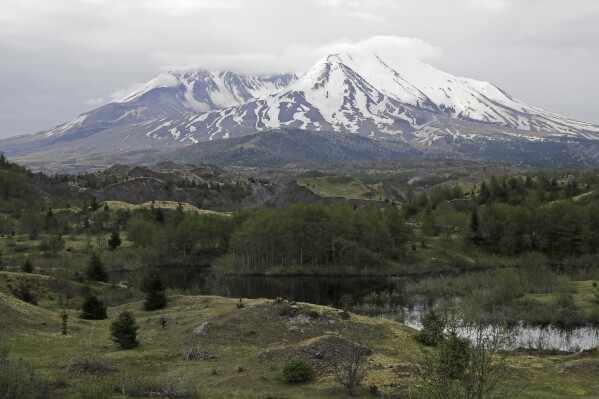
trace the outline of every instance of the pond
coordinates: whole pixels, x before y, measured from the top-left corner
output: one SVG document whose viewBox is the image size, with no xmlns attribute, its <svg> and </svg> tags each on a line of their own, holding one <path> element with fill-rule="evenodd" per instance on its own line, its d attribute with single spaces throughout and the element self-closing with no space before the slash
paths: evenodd
<svg viewBox="0 0 599 399">
<path fill-rule="evenodd" d="M 340 307 L 341 297 L 349 295 L 354 312 L 374 317 L 383 317 L 403 322 L 407 325 L 416 329 L 420 329 L 420 316 L 438 303 L 438 298 L 418 297 L 406 298 L 403 294 L 405 284 L 415 277 L 353 276 L 239 276 L 231 275 L 219 276 L 206 269 L 182 268 L 165 268 L 163 274 L 169 288 L 176 289 L 190 295 L 217 295 L 235 298 L 265 298 L 274 299 L 278 297 L 291 300 L 335 307 Z M 535 350 L 555 350 L 573 352 L 599 347 L 599 328 L 589 326 L 565 330 L 551 326 L 540 327 L 521 325 L 512 328 L 515 339 L 510 343 L 510 349 L 521 348 Z"/>
</svg>

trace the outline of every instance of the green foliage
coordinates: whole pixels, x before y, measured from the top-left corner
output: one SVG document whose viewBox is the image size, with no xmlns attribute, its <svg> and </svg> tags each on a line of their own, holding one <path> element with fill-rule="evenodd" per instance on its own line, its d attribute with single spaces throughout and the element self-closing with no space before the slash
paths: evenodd
<svg viewBox="0 0 599 399">
<path fill-rule="evenodd" d="M 40 391 L 41 381 L 33 368 L 21 360 L 13 358 L 8 347 L 4 342 L 0 341 L 0 397 L 8 399 L 29 399 L 36 398 Z"/>
<path fill-rule="evenodd" d="M 300 359 L 292 359 L 286 363 L 284 367 L 282 372 L 282 376 L 284 381 L 289 384 L 302 383 L 307 382 L 313 380 L 315 376 L 315 372 L 312 365 Z"/>
<path fill-rule="evenodd" d="M 31 260 L 28 258 L 27 258 L 24 263 L 22 269 L 23 272 L 26 273 L 32 273 L 34 269 Z"/>
<path fill-rule="evenodd" d="M 157 230 L 152 222 L 140 215 L 130 218 L 127 224 L 127 230 L 129 235 L 129 239 L 136 244 L 141 247 L 147 247 L 154 246 L 156 241 Z"/>
<path fill-rule="evenodd" d="M 158 223 L 164 223 L 165 221 L 164 210 L 163 212 L 162 208 L 155 208 L 154 213 L 155 221 Z"/>
<path fill-rule="evenodd" d="M 469 339 L 458 336 L 455 331 L 451 331 L 440 341 L 436 347 L 424 349 L 421 361 L 416 365 L 423 383 L 424 397 L 439 399 L 482 399 L 498 397 L 516 397 L 518 393 L 507 395 L 508 388 L 501 386 L 506 373 L 505 356 L 501 351 L 508 333 L 501 327 L 491 327 L 480 323 L 470 324 L 466 323 L 461 314 L 458 318 L 460 330 L 468 331 Z"/>
<path fill-rule="evenodd" d="M 284 210 L 268 210 L 252 213 L 232 235 L 230 247 L 237 267 L 258 271 L 265 271 L 277 266 L 290 267 L 298 266 L 339 265 L 339 264 L 369 267 L 384 267 L 388 259 L 403 255 L 409 232 L 408 226 L 393 207 L 383 210 L 373 205 L 366 206 L 355 210 L 345 203 L 338 203 L 328 207 L 320 204 L 306 205 L 296 205 Z"/>
<path fill-rule="evenodd" d="M 26 209 L 26 213 L 39 211 L 43 206 L 44 201 L 39 191 L 34 189 L 32 182 L 33 174 L 26 169 L 16 164 L 9 162 L 0 152 L 0 210 L 18 216 Z M 40 232 L 43 228 L 43 221 L 37 227 Z"/>
<path fill-rule="evenodd" d="M 62 335 L 67 335 L 68 331 L 68 320 L 69 316 L 66 310 L 63 310 L 60 314 L 61 323 L 62 327 Z"/>
<path fill-rule="evenodd" d="M 144 302 L 144 309 L 150 311 L 160 309 L 166 307 L 167 303 L 167 299 L 164 291 L 166 288 L 161 277 L 159 270 L 153 269 L 147 272 L 142 280 L 141 289 L 146 295 L 146 298 Z"/>
<path fill-rule="evenodd" d="M 339 314 L 342 318 L 348 320 L 351 316 L 350 312 L 353 308 L 354 303 L 352 295 L 347 294 L 343 294 L 345 295 L 342 295 L 339 301 L 339 305 L 342 310 L 343 311 Z"/>
<path fill-rule="evenodd" d="M 109 249 L 114 251 L 118 247 L 120 246 L 122 242 L 118 231 L 114 230 L 111 234 L 110 239 L 109 237 L 108 243 Z"/>
<path fill-rule="evenodd" d="M 470 357 L 470 342 L 465 338 L 458 337 L 455 332 L 451 332 L 447 337 L 438 342 L 438 353 L 440 359 L 438 373 L 450 380 L 455 380 L 463 378 L 469 363 Z"/>
<path fill-rule="evenodd" d="M 86 276 L 89 280 L 93 281 L 108 282 L 108 275 L 104 269 L 104 265 L 100 257 L 97 253 L 93 253 L 88 262 L 88 265 L 86 271 Z"/>
<path fill-rule="evenodd" d="M 84 300 L 79 317 L 83 319 L 92 320 L 102 320 L 107 318 L 107 312 L 106 308 L 101 300 L 96 296 L 89 293 Z"/>
<path fill-rule="evenodd" d="M 39 247 L 41 250 L 48 251 L 55 257 L 64 247 L 64 241 L 60 232 L 57 232 L 52 234 L 45 236 L 42 240 Z"/>
<path fill-rule="evenodd" d="M 132 313 L 129 311 L 122 311 L 110 325 L 111 337 L 114 342 L 118 345 L 120 349 L 131 349 L 135 348 L 140 344 L 137 340 L 137 331 L 139 328 Z"/>
<path fill-rule="evenodd" d="M 207 214 L 185 213 L 180 211 L 164 212 L 164 222 L 156 221 L 152 210 L 144 210 L 130 218 L 127 224 L 128 238 L 138 247 L 152 249 L 159 253 L 163 262 L 171 262 L 176 258 L 184 260 L 190 264 L 196 261 L 205 261 L 206 257 L 211 257 L 221 255 L 227 252 L 229 248 L 229 243 L 234 224 L 240 219 L 236 217 L 229 217 Z"/>
<path fill-rule="evenodd" d="M 589 187 L 584 189 L 570 175 L 567 182 L 558 183 L 557 179 L 541 173 L 534 177 L 492 177 L 488 183 L 483 182 L 476 203 L 486 205 L 480 209 L 479 222 L 480 239 L 475 240 L 493 252 L 505 255 L 513 255 L 528 251 L 538 251 L 549 255 L 554 258 L 574 257 L 596 252 L 599 241 L 599 206 L 596 201 L 577 201 L 576 196 L 584 192 L 589 192 Z"/>
<path fill-rule="evenodd" d="M 479 226 L 479 218 L 478 213 L 476 208 L 474 208 L 471 214 L 470 219 L 470 227 L 471 239 L 476 243 L 478 243 L 481 239 L 480 231 Z"/>
<path fill-rule="evenodd" d="M 339 301 L 340 305 L 340 307 L 343 311 L 348 312 L 352 310 L 353 309 L 353 305 L 354 303 L 352 295 L 348 294 L 343 294 L 345 295 L 342 295 Z"/>
<path fill-rule="evenodd" d="M 38 301 L 37 296 L 32 287 L 31 284 L 21 279 L 20 279 L 16 287 L 12 289 L 12 292 L 15 297 L 25 302 L 29 303 L 33 305 L 37 305 Z"/>
<path fill-rule="evenodd" d="M 422 316 L 421 321 L 422 327 L 420 331 L 416 334 L 415 339 L 426 346 L 437 346 L 444 338 L 445 323 L 435 310 L 430 310 Z"/>
</svg>

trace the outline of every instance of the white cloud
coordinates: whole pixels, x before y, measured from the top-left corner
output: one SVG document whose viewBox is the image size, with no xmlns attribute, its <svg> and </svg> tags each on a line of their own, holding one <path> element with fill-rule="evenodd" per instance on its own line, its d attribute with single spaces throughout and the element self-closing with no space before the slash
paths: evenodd
<svg viewBox="0 0 599 399">
<path fill-rule="evenodd" d="M 98 98 L 91 98 L 86 100 L 85 103 L 85 104 L 90 106 L 93 107 L 97 107 L 107 103 L 108 101 L 104 98 L 100 97 Z"/>
<path fill-rule="evenodd" d="M 324 44 L 317 45 L 287 46 L 279 53 L 254 53 L 220 54 L 209 53 L 203 54 L 191 54 L 179 52 L 161 52 L 153 54 L 155 61 L 164 65 L 164 70 L 183 70 L 200 68 L 214 71 L 231 70 L 239 73 L 256 74 L 263 74 L 292 72 L 300 74 L 309 68 L 315 62 L 333 53 L 344 52 L 360 52 L 364 51 L 373 52 L 391 64 L 396 60 L 408 58 L 423 60 L 435 59 L 441 56 L 441 49 L 419 38 L 388 36 L 381 35 L 354 42 L 349 39 L 340 39 Z"/>
<path fill-rule="evenodd" d="M 439 58 L 442 54 L 442 50 L 438 47 L 420 38 L 414 37 L 408 37 L 390 36 L 378 35 L 353 43 L 344 43 L 340 44 L 340 48 L 346 48 L 351 52 L 353 48 L 373 52 L 385 59 L 390 61 L 397 58 L 401 59 L 408 58 L 421 60 L 425 61 Z"/>
<path fill-rule="evenodd" d="M 492 82 L 526 102 L 564 114 L 597 122 L 599 81 L 595 70 L 599 60 L 597 45 L 599 41 L 599 1 L 592 0 L 453 0 L 105 0 L 0 0 L 0 87 L 0 136 L 37 131 L 73 118 L 105 100 L 121 97 L 137 87 L 129 87 L 131 82 L 148 81 L 164 70 L 190 66 L 254 73 L 293 71 L 300 74 L 318 59 L 341 48 L 376 52 L 392 66 L 396 57 L 415 57 L 454 74 Z M 111 88 L 127 88 L 110 96 Z M 36 108 L 35 118 L 29 112 Z"/>
<path fill-rule="evenodd" d="M 240 7 L 243 5 L 242 0 L 220 0 L 216 1 L 212 0 L 144 0 L 140 2 L 137 2 L 136 7 L 141 7 L 146 6 L 157 10 L 160 12 L 166 12 L 175 15 L 187 15 L 198 11 L 209 10 L 220 10 L 225 11 L 235 9 Z M 127 2 L 131 2 L 133 0 L 127 0 Z"/>
<path fill-rule="evenodd" d="M 288 46 L 279 54 L 271 53 L 207 54 L 192 54 L 177 52 L 161 52 L 152 54 L 154 59 L 157 63 L 164 65 L 163 71 L 182 71 L 196 69 L 205 69 L 213 72 L 230 71 L 247 74 L 293 73 L 300 74 L 304 72 L 318 60 L 331 54 L 343 52 L 353 53 L 368 52 L 377 54 L 386 62 L 392 66 L 396 64 L 401 65 L 403 60 L 407 59 L 430 60 L 439 58 L 442 53 L 441 49 L 419 38 L 411 37 L 387 36 L 380 35 L 354 42 L 349 39 L 339 39 L 322 45 L 306 46 Z M 147 86 L 168 86 L 173 84 L 171 76 L 163 74 L 145 83 L 136 83 L 114 91 L 108 96 L 113 101 L 119 101 L 133 93 L 143 89 Z"/>
<path fill-rule="evenodd" d="M 494 11 L 500 11 L 505 9 L 510 6 L 509 0 L 466 0 L 467 5 L 485 10 Z"/>
<path fill-rule="evenodd" d="M 366 10 L 390 5 L 394 3 L 394 0 L 311 0 L 312 2 L 324 7 L 335 9 L 364 9 Z"/>
<path fill-rule="evenodd" d="M 107 97 L 112 101 L 120 101 L 131 94 L 139 91 L 143 89 L 149 82 L 138 82 L 136 83 L 132 83 L 125 87 L 113 90 Z"/>
</svg>

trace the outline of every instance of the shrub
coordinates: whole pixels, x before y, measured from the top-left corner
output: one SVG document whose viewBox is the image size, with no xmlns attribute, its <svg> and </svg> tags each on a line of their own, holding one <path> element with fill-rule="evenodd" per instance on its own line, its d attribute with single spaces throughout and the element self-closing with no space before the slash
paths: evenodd
<svg viewBox="0 0 599 399">
<path fill-rule="evenodd" d="M 468 339 L 459 337 L 454 333 L 450 333 L 448 337 L 439 343 L 439 354 L 441 361 L 439 365 L 439 372 L 446 378 L 453 380 L 460 379 L 464 376 L 470 359 L 470 343 Z"/>
<path fill-rule="evenodd" d="M 115 390 L 124 396 L 131 397 L 163 397 L 175 399 L 182 398 L 198 398 L 199 394 L 196 387 L 191 382 L 191 375 L 186 375 L 180 376 L 171 374 L 165 377 L 157 378 L 146 375 L 126 375 L 119 381 Z"/>
<path fill-rule="evenodd" d="M 82 311 L 79 316 L 80 318 L 90 320 L 102 320 L 107 318 L 106 308 L 103 303 L 99 298 L 94 295 L 89 294 L 84 301 L 82 305 Z"/>
<path fill-rule="evenodd" d="M 62 326 L 62 335 L 67 335 L 68 329 L 67 330 L 68 318 L 69 316 L 66 310 L 64 310 L 60 313 L 60 317 Z"/>
<path fill-rule="evenodd" d="M 420 332 L 414 338 L 421 343 L 426 346 L 436 346 L 443 340 L 444 336 L 444 323 L 437 313 L 433 309 L 423 315 L 421 319 L 422 328 Z"/>
<path fill-rule="evenodd" d="M 314 368 L 308 363 L 300 359 L 292 359 L 286 363 L 282 372 L 283 379 L 287 383 L 301 383 L 310 381 L 314 378 L 315 374 Z"/>
<path fill-rule="evenodd" d="M 216 359 L 216 356 L 213 355 L 207 352 L 200 351 L 200 350 L 196 348 L 192 348 L 185 351 L 183 356 L 183 360 L 187 361 L 198 360 L 209 360 Z"/>
<path fill-rule="evenodd" d="M 29 258 L 28 258 L 23 265 L 22 270 L 25 273 L 32 273 L 33 271 L 33 265 Z"/>
<path fill-rule="evenodd" d="M 353 389 L 359 387 L 365 377 L 365 367 L 368 358 L 373 352 L 367 347 L 349 341 L 346 345 L 335 347 L 333 356 L 328 361 L 328 368 L 332 371 L 335 381 L 346 389 L 348 396 L 353 396 Z"/>
<path fill-rule="evenodd" d="M 120 369 L 108 363 L 96 358 L 88 356 L 85 356 L 79 359 L 72 360 L 69 364 L 66 370 L 68 372 L 77 374 L 104 375 L 114 373 L 120 371 Z"/>
<path fill-rule="evenodd" d="M 86 275 L 89 280 L 94 281 L 108 282 L 108 276 L 105 270 L 101 259 L 99 255 L 94 253 L 91 257 L 88 263 L 88 266 L 86 270 Z"/>
<path fill-rule="evenodd" d="M 112 232 L 108 242 L 109 249 L 114 251 L 118 247 L 120 246 L 122 242 L 120 236 L 119 232 L 115 230 L 115 231 Z"/>
<path fill-rule="evenodd" d="M 167 303 L 167 299 L 165 293 L 165 287 L 159 272 L 155 269 L 149 271 L 144 277 L 141 286 L 141 291 L 147 294 L 144 303 L 144 309 L 150 311 L 160 309 L 166 307 Z"/>
<path fill-rule="evenodd" d="M 117 319 L 113 321 L 110 327 L 112 340 L 122 349 L 132 349 L 138 346 L 140 344 L 137 340 L 137 331 L 139 327 L 136 323 L 134 316 L 130 311 L 123 311 L 118 315 Z"/>
<path fill-rule="evenodd" d="M 457 320 L 456 328 L 467 332 L 469 338 L 459 337 L 455 331 L 449 331 L 439 343 L 434 348 L 422 348 L 422 355 L 419 361 L 414 364 L 421 379 L 424 397 L 435 399 L 460 398 L 484 398 L 517 397 L 520 392 L 515 394 L 503 381 L 507 376 L 506 352 L 502 349 L 511 341 L 510 330 L 500 326 L 489 326 L 484 323 L 469 323 L 462 320 Z"/>
<path fill-rule="evenodd" d="M 12 290 L 13 295 L 17 298 L 25 302 L 29 303 L 33 305 L 37 305 L 38 299 L 30 284 L 20 280 L 17 287 Z"/>
</svg>

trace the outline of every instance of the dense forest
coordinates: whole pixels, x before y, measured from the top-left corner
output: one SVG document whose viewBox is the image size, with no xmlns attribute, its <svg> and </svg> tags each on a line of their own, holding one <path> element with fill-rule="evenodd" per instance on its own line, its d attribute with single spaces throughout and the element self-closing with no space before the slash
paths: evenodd
<svg viewBox="0 0 599 399">
<path fill-rule="evenodd" d="M 127 239 L 126 251 L 139 253 L 159 264 L 185 264 L 210 263 L 220 257 L 225 257 L 232 271 L 262 273 L 270 271 L 301 273 L 306 268 L 313 272 L 321 268 L 330 272 L 337 267 L 375 273 L 423 261 L 418 253 L 430 246 L 446 249 L 452 246 L 462 252 L 510 257 L 529 252 L 542 254 L 557 262 L 596 254 L 599 249 L 599 175 L 594 171 L 537 172 L 515 176 L 494 176 L 470 187 L 459 185 L 437 185 L 433 190 L 416 192 L 411 187 L 407 187 L 405 204 L 372 202 L 368 205 L 356 206 L 344 201 L 331 204 L 298 204 L 287 208 L 223 213 L 186 212 L 181 204 L 171 209 L 150 205 L 139 209 L 126 207 L 111 209 L 108 203 L 98 203 L 95 198 L 82 200 L 47 195 L 36 186 L 33 173 L 2 158 L 0 162 L 0 178 L 2 190 L 0 194 L 0 234 L 10 236 L 26 234 L 31 240 L 41 238 L 46 251 L 55 254 L 64 247 L 66 236 L 80 234 L 97 237 L 117 232 Z M 207 186 L 194 184 L 194 189 L 203 191 Z M 449 256 L 452 251 L 443 251 Z"/>
<path fill-rule="evenodd" d="M 142 210 L 121 226 L 127 231 L 132 242 L 143 248 L 152 248 L 169 257 L 191 257 L 195 260 L 206 256 L 230 254 L 235 267 L 256 272 L 307 266 L 329 268 L 335 265 L 352 266 L 375 271 L 390 265 L 414 261 L 415 253 L 429 241 L 456 240 L 474 250 L 489 254 L 512 256 L 527 252 L 539 252 L 557 261 L 569 258 L 596 254 L 599 249 L 599 204 L 595 190 L 597 182 L 593 176 L 570 177 L 560 182 L 541 174 L 536 176 L 492 178 L 466 195 L 459 186 L 438 188 L 430 194 L 408 195 L 406 205 L 388 204 L 382 208 L 376 204 L 358 207 L 342 202 L 327 206 L 321 204 L 297 205 L 284 209 L 268 209 L 252 212 L 241 212 L 225 216 L 185 214 L 180 210 L 166 213 L 158 209 Z"/>
</svg>

